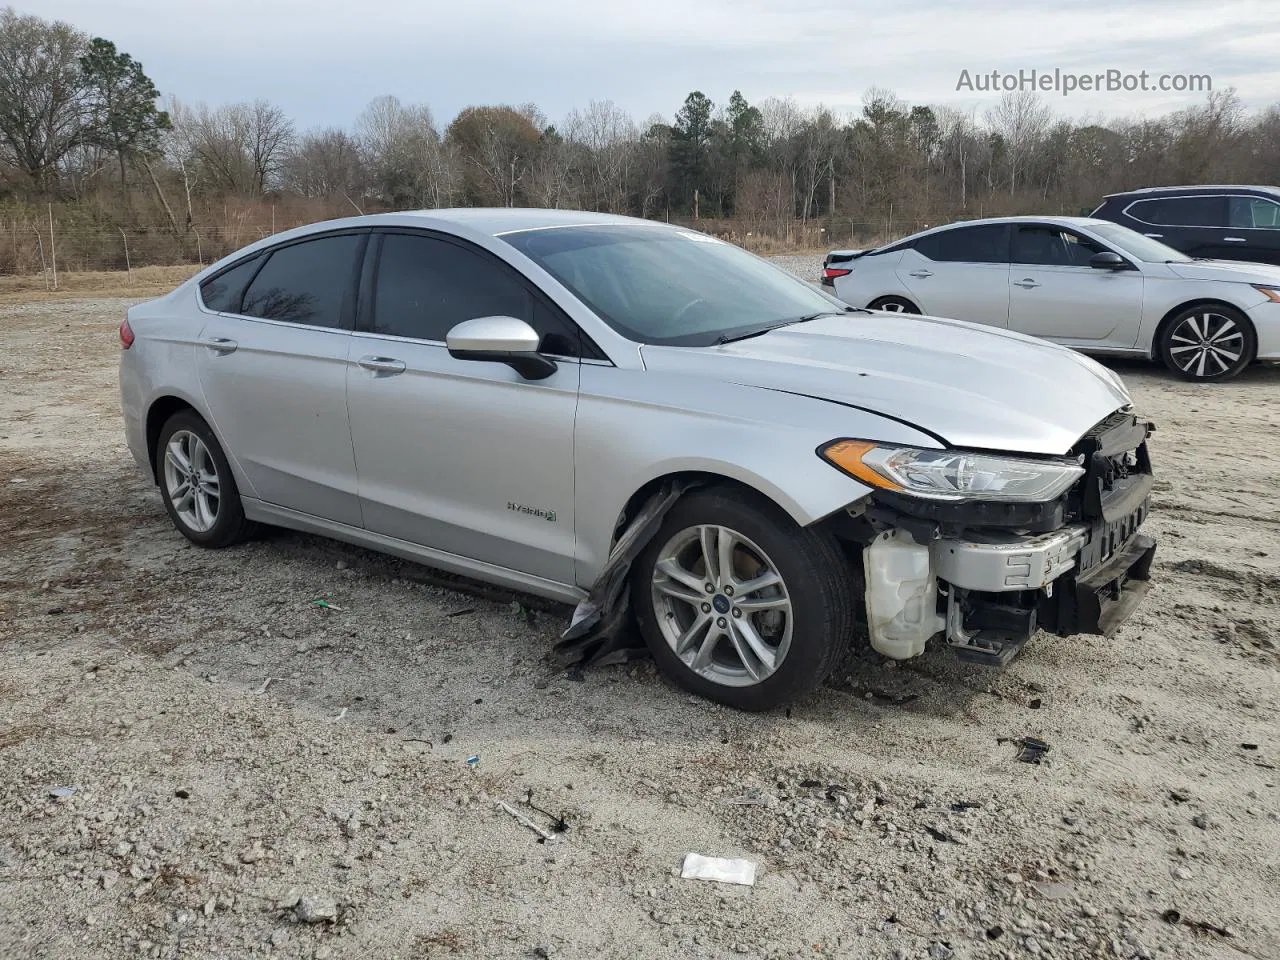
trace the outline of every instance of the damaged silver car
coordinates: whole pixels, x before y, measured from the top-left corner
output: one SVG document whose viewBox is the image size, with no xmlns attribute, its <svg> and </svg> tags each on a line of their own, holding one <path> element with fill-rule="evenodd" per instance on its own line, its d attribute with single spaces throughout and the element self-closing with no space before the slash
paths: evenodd
<svg viewBox="0 0 1280 960">
<path fill-rule="evenodd" d="M 1147 423 L 1136 416 L 1121 380 L 1091 359 L 1041 340 L 946 319 L 858 311 L 741 249 L 688 229 L 621 217 L 563 211 L 468 209 L 370 216 L 322 223 L 263 240 L 213 265 L 163 298 L 131 308 L 122 329 L 121 389 L 128 446 L 156 483 L 176 528 L 197 545 L 227 547 L 262 523 L 309 531 L 578 606 L 567 647 L 586 658 L 617 648 L 632 623 L 668 677 L 701 695 L 744 709 L 770 709 L 815 688 L 858 637 L 889 658 L 917 657 L 937 637 L 967 659 L 1003 665 L 1040 629 L 1062 635 L 1108 632 L 1125 619 L 1146 589 L 1155 544 L 1140 532 L 1152 484 Z"/>
</svg>

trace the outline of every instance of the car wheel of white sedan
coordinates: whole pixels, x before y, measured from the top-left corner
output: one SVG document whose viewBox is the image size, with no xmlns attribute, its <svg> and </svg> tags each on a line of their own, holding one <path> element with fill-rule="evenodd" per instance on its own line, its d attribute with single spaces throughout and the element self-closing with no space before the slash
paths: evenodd
<svg viewBox="0 0 1280 960">
<path fill-rule="evenodd" d="M 1256 336 L 1250 321 L 1237 311 L 1224 305 L 1200 305 L 1185 309 L 1173 317 L 1162 329 L 1158 346 L 1160 359 L 1174 373 L 1186 379 L 1196 381 L 1215 381 L 1228 379 L 1237 375 L 1252 361 L 1256 348 Z"/>
<path fill-rule="evenodd" d="M 235 481 L 221 447 L 206 423 L 192 411 L 182 411 L 170 417 L 161 430 L 155 452 L 155 466 L 165 507 L 176 528 L 192 542 L 205 547 L 220 548 L 248 538 L 255 525 L 245 517 Z"/>
<path fill-rule="evenodd" d="M 911 301 L 901 297 L 888 296 L 876 299 L 868 305 L 868 309 L 909 314 L 920 314 L 921 311 L 918 306 Z"/>
<path fill-rule="evenodd" d="M 845 652 L 852 637 L 856 605 L 860 602 L 857 577 L 833 536 L 798 526 L 770 502 L 742 490 L 714 488 L 693 491 L 674 506 L 634 568 L 633 602 L 643 636 L 660 667 L 672 680 L 695 693 L 745 710 L 765 710 L 786 702 L 818 686 Z"/>
</svg>

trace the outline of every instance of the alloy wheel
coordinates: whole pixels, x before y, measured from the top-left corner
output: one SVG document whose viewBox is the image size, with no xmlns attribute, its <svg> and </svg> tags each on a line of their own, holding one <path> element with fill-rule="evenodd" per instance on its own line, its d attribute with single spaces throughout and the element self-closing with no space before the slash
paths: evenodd
<svg viewBox="0 0 1280 960">
<path fill-rule="evenodd" d="M 183 523 L 198 534 L 211 530 L 217 520 L 220 503 L 220 481 L 215 462 L 203 440 L 190 430 L 179 430 L 172 435 L 166 446 L 164 460 L 164 475 L 166 490 L 175 512 Z"/>
<path fill-rule="evenodd" d="M 1170 332 L 1168 352 L 1173 364 L 1186 375 L 1197 377 L 1215 377 L 1229 370 L 1239 362 L 1246 348 L 1245 334 L 1238 323 L 1230 317 L 1210 311 L 1188 315 Z"/>
<path fill-rule="evenodd" d="M 764 681 L 777 670 L 787 654 L 792 639 L 793 615 L 791 600 L 782 576 L 765 552 L 740 533 L 722 525 L 699 525 L 677 532 L 659 551 L 652 575 L 653 606 L 662 636 L 679 659 L 694 673 L 714 683 L 730 686 L 750 686 Z"/>
</svg>

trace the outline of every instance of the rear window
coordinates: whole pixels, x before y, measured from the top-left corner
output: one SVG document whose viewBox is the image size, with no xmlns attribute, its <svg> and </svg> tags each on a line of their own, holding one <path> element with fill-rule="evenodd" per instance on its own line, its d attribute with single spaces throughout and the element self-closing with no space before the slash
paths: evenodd
<svg viewBox="0 0 1280 960">
<path fill-rule="evenodd" d="M 944 230 L 918 239 L 913 246 L 917 252 L 931 260 L 941 262 L 1007 263 L 1009 259 L 1007 228 L 1001 224 L 985 225 Z"/>
<path fill-rule="evenodd" d="M 1136 201 L 1128 206 L 1126 212 L 1132 218 L 1149 224 L 1163 226 L 1225 226 L 1225 198 L 1218 196 L 1184 196 L 1180 197 L 1163 197 Z"/>
<path fill-rule="evenodd" d="M 243 313 L 250 316 L 321 327 L 337 328 L 342 326 L 349 295 L 353 292 L 359 252 L 366 236 L 359 234 L 346 234 L 305 241 L 274 250 L 245 293 Z"/>
<path fill-rule="evenodd" d="M 240 313 L 244 290 L 262 261 L 262 255 L 257 255 L 241 262 L 202 283 L 200 287 L 201 298 L 206 308 L 215 311 L 229 313 Z"/>
</svg>

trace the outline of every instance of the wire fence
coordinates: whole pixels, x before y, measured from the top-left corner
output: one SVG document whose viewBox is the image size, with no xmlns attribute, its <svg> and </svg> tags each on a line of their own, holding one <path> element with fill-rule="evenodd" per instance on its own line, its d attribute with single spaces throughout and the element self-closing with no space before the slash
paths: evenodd
<svg viewBox="0 0 1280 960">
<path fill-rule="evenodd" d="M 126 220 L 73 204 L 50 204 L 43 207 L 0 208 L 0 275 L 28 276 L 66 272 L 124 271 L 151 265 L 208 264 L 252 242 L 295 227 L 351 214 L 355 211 L 318 203 L 306 206 L 257 203 L 227 204 L 220 210 L 205 210 L 202 215 L 171 220 L 165 217 L 132 217 Z M 666 216 L 665 220 L 715 235 L 761 253 L 813 250 L 843 246 L 869 246 L 899 238 L 932 225 L 949 222 L 948 218 L 839 217 L 804 220 L 798 219 L 701 218 Z"/>
</svg>

